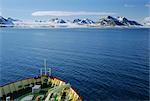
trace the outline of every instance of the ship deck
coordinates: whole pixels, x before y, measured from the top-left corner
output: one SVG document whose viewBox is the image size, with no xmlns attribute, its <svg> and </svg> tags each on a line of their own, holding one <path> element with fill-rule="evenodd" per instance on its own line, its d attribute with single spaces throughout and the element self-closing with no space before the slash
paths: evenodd
<svg viewBox="0 0 150 101">
<path fill-rule="evenodd" d="M 20 101 L 44 101 L 42 100 L 49 101 L 82 101 L 81 98 L 71 86 L 71 85 L 57 78 L 52 77 L 44 75 L 44 76 L 33 77 L 21 80 L 14 82 L 11 83 L 3 86 L 0 86 L 0 100 L 2 100 L 2 101 L 7 99 L 11 100 Z"/>
<path fill-rule="evenodd" d="M 32 98 L 32 100 L 36 101 L 34 100 L 43 101 L 45 99 L 47 94 L 48 90 L 52 88 L 53 87 L 43 87 L 45 88 L 41 88 L 40 92 L 36 93 L 33 93 L 31 89 L 27 92 L 15 98 L 16 101 L 22 101 L 26 99 L 24 98 Z"/>
</svg>

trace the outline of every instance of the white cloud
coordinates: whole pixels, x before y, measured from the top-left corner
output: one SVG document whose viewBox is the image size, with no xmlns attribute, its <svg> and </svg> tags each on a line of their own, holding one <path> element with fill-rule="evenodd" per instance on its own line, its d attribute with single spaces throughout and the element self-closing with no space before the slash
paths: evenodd
<svg viewBox="0 0 150 101">
<path fill-rule="evenodd" d="M 124 4 L 124 7 L 132 8 L 136 6 L 134 5 L 128 4 Z"/>
<path fill-rule="evenodd" d="M 150 4 L 145 4 L 146 7 L 150 7 Z"/>
<path fill-rule="evenodd" d="M 61 11 L 35 11 L 37 12 L 33 12 L 32 15 L 33 16 L 89 16 L 87 15 L 92 16 L 106 15 L 114 15 L 117 13 L 105 12 L 84 12 L 86 11 L 75 12 Z"/>
</svg>

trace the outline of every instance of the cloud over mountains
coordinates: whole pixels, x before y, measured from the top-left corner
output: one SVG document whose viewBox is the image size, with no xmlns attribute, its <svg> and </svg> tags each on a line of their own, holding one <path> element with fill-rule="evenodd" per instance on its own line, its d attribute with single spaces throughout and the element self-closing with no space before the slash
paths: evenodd
<svg viewBox="0 0 150 101">
<path fill-rule="evenodd" d="M 109 12 L 90 12 L 82 11 L 76 12 L 62 11 L 36 11 L 32 13 L 32 16 L 93 16 L 106 15 L 114 15 L 117 13 Z"/>
<path fill-rule="evenodd" d="M 145 4 L 146 7 L 150 7 L 150 2 L 149 4 Z"/>
</svg>

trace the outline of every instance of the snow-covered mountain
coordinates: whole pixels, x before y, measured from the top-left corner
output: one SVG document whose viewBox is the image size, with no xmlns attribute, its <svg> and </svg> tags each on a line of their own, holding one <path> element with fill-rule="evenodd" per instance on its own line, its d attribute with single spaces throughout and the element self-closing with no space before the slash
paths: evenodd
<svg viewBox="0 0 150 101">
<path fill-rule="evenodd" d="M 111 16 L 107 16 L 105 17 L 100 19 L 97 23 L 101 25 L 102 26 L 123 26 L 124 24 L 120 22 L 119 21 L 119 20 Z"/>
<path fill-rule="evenodd" d="M 0 16 L 0 26 L 13 26 L 14 24 L 11 20 L 7 19 L 3 18 L 5 17 Z"/>
<path fill-rule="evenodd" d="M 76 19 L 72 22 L 74 23 L 82 25 L 85 24 L 94 24 L 95 22 L 89 19 Z"/>
<path fill-rule="evenodd" d="M 128 20 L 127 18 L 123 17 L 119 17 L 117 18 L 119 21 L 120 22 L 127 26 L 133 26 L 133 25 L 137 26 L 141 26 L 141 24 L 137 23 L 139 22 Z"/>
<path fill-rule="evenodd" d="M 55 19 L 51 19 L 50 22 L 57 23 L 61 23 L 62 24 L 66 23 L 66 21 L 62 19 L 56 18 Z"/>
<path fill-rule="evenodd" d="M 127 18 L 123 17 L 117 17 L 117 18 L 110 16 L 106 16 L 108 17 L 101 18 L 97 23 L 101 25 L 102 26 L 141 26 L 141 24 L 140 24 L 135 21 L 128 20 Z"/>
</svg>

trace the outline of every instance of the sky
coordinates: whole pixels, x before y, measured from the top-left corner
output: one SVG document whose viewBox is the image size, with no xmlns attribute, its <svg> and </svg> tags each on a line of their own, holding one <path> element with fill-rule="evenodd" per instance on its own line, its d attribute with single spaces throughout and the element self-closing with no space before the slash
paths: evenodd
<svg viewBox="0 0 150 101">
<path fill-rule="evenodd" d="M 143 19 L 149 16 L 150 16 L 150 0 L 0 0 L 0 15 L 7 18 L 8 17 L 17 18 L 15 19 L 32 20 L 40 19 L 43 20 L 47 20 L 53 18 L 57 18 L 55 17 L 66 19 L 83 18 L 89 18 L 94 20 L 98 20 L 101 17 L 109 15 L 116 16 L 124 16 L 130 19 L 133 19 L 141 22 Z"/>
</svg>

